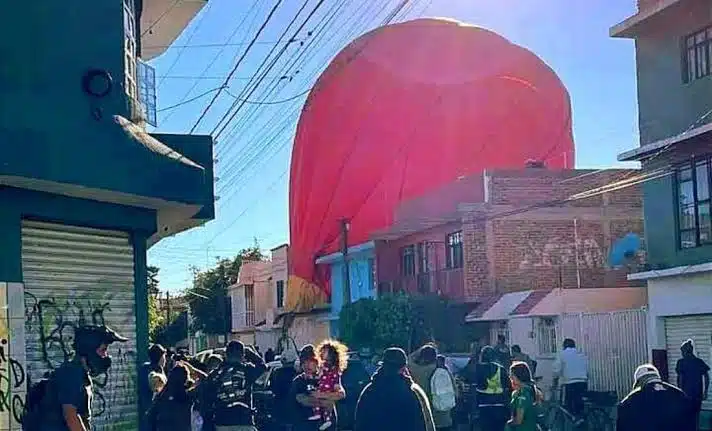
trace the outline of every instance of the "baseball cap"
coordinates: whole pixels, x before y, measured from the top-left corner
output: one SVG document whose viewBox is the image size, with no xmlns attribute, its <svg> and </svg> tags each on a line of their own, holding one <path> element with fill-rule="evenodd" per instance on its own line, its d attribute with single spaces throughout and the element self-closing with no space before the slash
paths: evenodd
<svg viewBox="0 0 712 431">
<path fill-rule="evenodd" d="M 650 364 L 643 364 L 638 367 L 635 371 L 634 376 L 634 384 L 638 382 L 645 377 L 652 377 L 660 379 L 660 374 L 658 370 L 654 365 Z"/>
<path fill-rule="evenodd" d="M 303 346 L 299 353 L 299 358 L 300 362 L 304 362 L 304 361 L 312 359 L 316 359 L 316 354 L 314 345 L 308 344 L 304 346 Z"/>
</svg>

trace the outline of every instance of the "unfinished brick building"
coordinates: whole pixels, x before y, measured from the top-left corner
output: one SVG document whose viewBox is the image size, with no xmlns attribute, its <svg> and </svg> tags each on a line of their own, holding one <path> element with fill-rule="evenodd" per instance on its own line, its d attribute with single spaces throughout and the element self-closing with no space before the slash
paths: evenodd
<svg viewBox="0 0 712 431">
<path fill-rule="evenodd" d="M 460 200 L 454 213 L 451 203 L 442 206 L 443 196 L 440 192 L 418 199 L 418 204 L 404 203 L 392 228 L 375 235 L 378 279 L 381 291 L 422 291 L 444 292 L 461 301 L 479 303 L 506 293 L 530 290 L 549 290 L 559 288 L 631 287 L 625 276 L 632 268 L 609 268 L 608 261 L 611 244 L 628 233 L 643 234 L 641 187 L 634 182 L 640 173 L 636 170 L 550 170 L 543 168 L 527 168 L 515 170 L 494 170 L 460 183 L 480 190 L 459 191 Z M 461 256 L 459 268 L 452 256 L 456 254 L 449 247 L 453 237 L 460 237 Z M 591 197 L 567 201 L 569 197 L 588 192 Z M 635 258 L 641 263 L 645 256 L 641 253 Z M 419 210 L 406 212 L 410 206 Z"/>
</svg>

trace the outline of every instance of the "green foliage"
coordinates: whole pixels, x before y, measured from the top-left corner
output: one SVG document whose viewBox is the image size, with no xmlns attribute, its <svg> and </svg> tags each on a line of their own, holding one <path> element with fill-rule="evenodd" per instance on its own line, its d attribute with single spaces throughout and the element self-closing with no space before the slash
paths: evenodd
<svg viewBox="0 0 712 431">
<path fill-rule="evenodd" d="M 171 322 L 166 326 L 160 328 L 157 332 L 155 338 L 155 342 L 159 343 L 165 346 L 174 346 L 179 342 L 187 338 L 188 332 L 188 319 L 187 312 L 182 312 Z"/>
<path fill-rule="evenodd" d="M 450 303 L 447 299 L 433 295 L 421 296 L 396 295 L 383 295 L 376 299 L 363 299 L 344 306 L 340 314 L 340 334 L 343 341 L 353 349 L 368 347 L 375 349 L 382 349 L 393 346 L 397 346 L 410 350 L 427 342 L 434 341 L 445 351 L 464 351 L 467 347 L 467 334 L 463 322 L 466 309 Z"/>
<path fill-rule="evenodd" d="M 209 334 L 224 334 L 228 326 L 230 317 L 228 311 L 227 291 L 228 287 L 236 282 L 243 260 L 263 260 L 264 258 L 257 243 L 254 246 L 243 250 L 233 259 L 218 259 L 216 266 L 204 272 L 193 268 L 193 287 L 187 292 L 191 297 L 190 304 L 193 330 L 199 330 Z"/>
<path fill-rule="evenodd" d="M 148 288 L 148 313 L 149 339 L 151 342 L 155 342 L 155 338 L 158 331 L 165 323 L 165 316 L 161 313 L 157 298 L 159 294 L 159 280 L 158 278 L 159 268 L 152 266 L 148 266 L 147 269 L 148 278 L 147 282 Z"/>
<path fill-rule="evenodd" d="M 149 294 L 148 299 L 148 311 L 149 333 L 149 341 L 154 342 L 158 331 L 162 328 L 165 323 L 165 316 L 161 313 L 158 305 L 158 301 L 157 297 Z"/>
</svg>

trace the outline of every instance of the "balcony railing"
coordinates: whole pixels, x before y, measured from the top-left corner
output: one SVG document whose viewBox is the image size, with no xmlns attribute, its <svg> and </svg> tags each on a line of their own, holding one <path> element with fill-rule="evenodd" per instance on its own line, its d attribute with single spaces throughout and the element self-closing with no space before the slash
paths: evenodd
<svg viewBox="0 0 712 431">
<path fill-rule="evenodd" d="M 243 330 L 251 329 L 255 327 L 256 322 L 255 317 L 255 310 L 249 310 L 245 312 L 235 312 L 233 318 L 233 328 L 238 331 Z"/>
<path fill-rule="evenodd" d="M 417 294 L 436 293 L 454 299 L 464 299 L 464 287 L 463 272 L 461 268 L 445 269 L 408 276 L 404 276 L 397 279 L 379 284 L 379 293 L 395 292 L 403 292 L 411 294 Z"/>
</svg>

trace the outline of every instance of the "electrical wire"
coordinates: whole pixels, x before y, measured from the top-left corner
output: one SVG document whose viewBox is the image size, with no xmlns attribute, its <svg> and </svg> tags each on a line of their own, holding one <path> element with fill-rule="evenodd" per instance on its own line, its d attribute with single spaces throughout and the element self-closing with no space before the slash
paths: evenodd
<svg viewBox="0 0 712 431">
<path fill-rule="evenodd" d="M 286 142 L 282 145 L 280 147 L 273 155 L 280 151 L 282 147 L 286 146 L 289 142 L 285 141 Z M 251 161 L 243 164 L 243 166 L 247 167 L 251 165 L 252 165 Z M 299 110 L 299 107 L 296 107 L 294 114 L 297 114 Z M 232 181 L 231 182 L 227 184 L 226 183 L 224 188 L 226 188 L 231 185 Z M 267 149 L 263 147 L 257 152 L 262 152 L 262 150 L 266 150 Z M 286 124 L 282 126 L 282 129 L 289 126 Z M 279 113 L 278 113 L 274 115 L 277 117 L 281 114 Z M 240 162 L 245 161 L 244 157 Z M 244 170 L 246 168 L 242 168 L 240 171 Z M 291 121 L 287 121 L 288 124 Z M 231 168 L 226 169 L 229 171 L 230 169 Z M 238 176 L 240 172 L 238 172 Z"/>
<path fill-rule="evenodd" d="M 234 36 L 238 33 L 249 16 L 256 10 L 257 6 L 262 0 L 254 0 L 252 4 L 246 13 L 236 26 L 228 37 L 225 46 L 222 46 L 220 50 L 215 54 L 211 60 L 202 71 L 200 76 L 205 76 L 213 65 L 216 63 L 225 50 L 228 42 L 232 40 Z M 186 100 L 197 86 L 200 81 L 196 80 L 193 84 L 178 102 L 182 102 Z M 164 123 L 172 116 L 173 112 L 171 112 L 166 116 L 160 122 Z M 240 46 L 248 44 L 246 35 L 240 44 Z M 254 21 L 257 17 L 256 13 L 252 22 L 248 28 L 251 28 Z"/>
<path fill-rule="evenodd" d="M 186 44 L 190 44 L 190 43 L 197 33 L 199 31 L 200 27 L 205 20 L 206 15 L 207 16 L 210 9 L 214 4 L 213 2 L 209 2 L 207 8 L 203 10 L 199 19 L 195 24 L 192 32 L 187 39 Z M 176 56 L 168 68 L 165 74 L 169 76 L 179 61 L 185 51 L 185 48 L 180 48 Z M 159 91 L 165 79 L 165 78 L 160 78 L 157 87 Z"/>
<path fill-rule="evenodd" d="M 151 32 L 156 25 L 161 22 L 162 19 L 169 13 L 178 6 L 178 4 L 182 2 L 184 0 L 175 0 L 173 4 L 162 13 L 146 30 L 141 33 L 141 37 L 142 37 Z"/>
<path fill-rule="evenodd" d="M 298 35 L 320 8 L 324 4 L 325 0 L 319 0 L 301 25 L 295 32 L 295 37 Z M 217 134 L 215 132 L 225 117 L 219 121 L 211 134 L 215 136 L 215 138 L 219 137 L 227 125 L 237 114 L 244 103 L 238 105 L 234 112 L 230 116 L 223 127 L 221 127 Z M 277 61 L 286 50 L 286 45 L 277 55 L 269 67 L 264 72 L 264 76 L 273 68 Z M 258 87 L 261 79 L 245 97 L 246 100 L 251 96 Z M 304 7 L 308 4 L 309 0 L 305 0 Z M 299 14 L 299 12 L 295 17 L 295 21 Z M 230 109 L 226 113 L 226 117 L 229 113 Z"/>
<path fill-rule="evenodd" d="M 223 87 L 218 87 L 209 90 L 198 95 L 194 97 L 164 108 L 162 108 L 156 111 L 158 113 L 174 109 L 190 103 L 194 101 L 198 100 L 208 95 L 217 91 Z"/>
<path fill-rule="evenodd" d="M 237 70 L 253 46 L 268 24 L 278 8 L 282 4 L 283 0 L 277 0 L 275 4 L 251 41 L 248 45 L 243 54 L 232 69 L 223 85 L 228 85 L 230 80 Z M 221 93 L 222 89 L 215 94 L 215 95 L 203 111 L 193 126 L 190 130 L 189 134 L 192 134 L 210 110 Z"/>
</svg>

